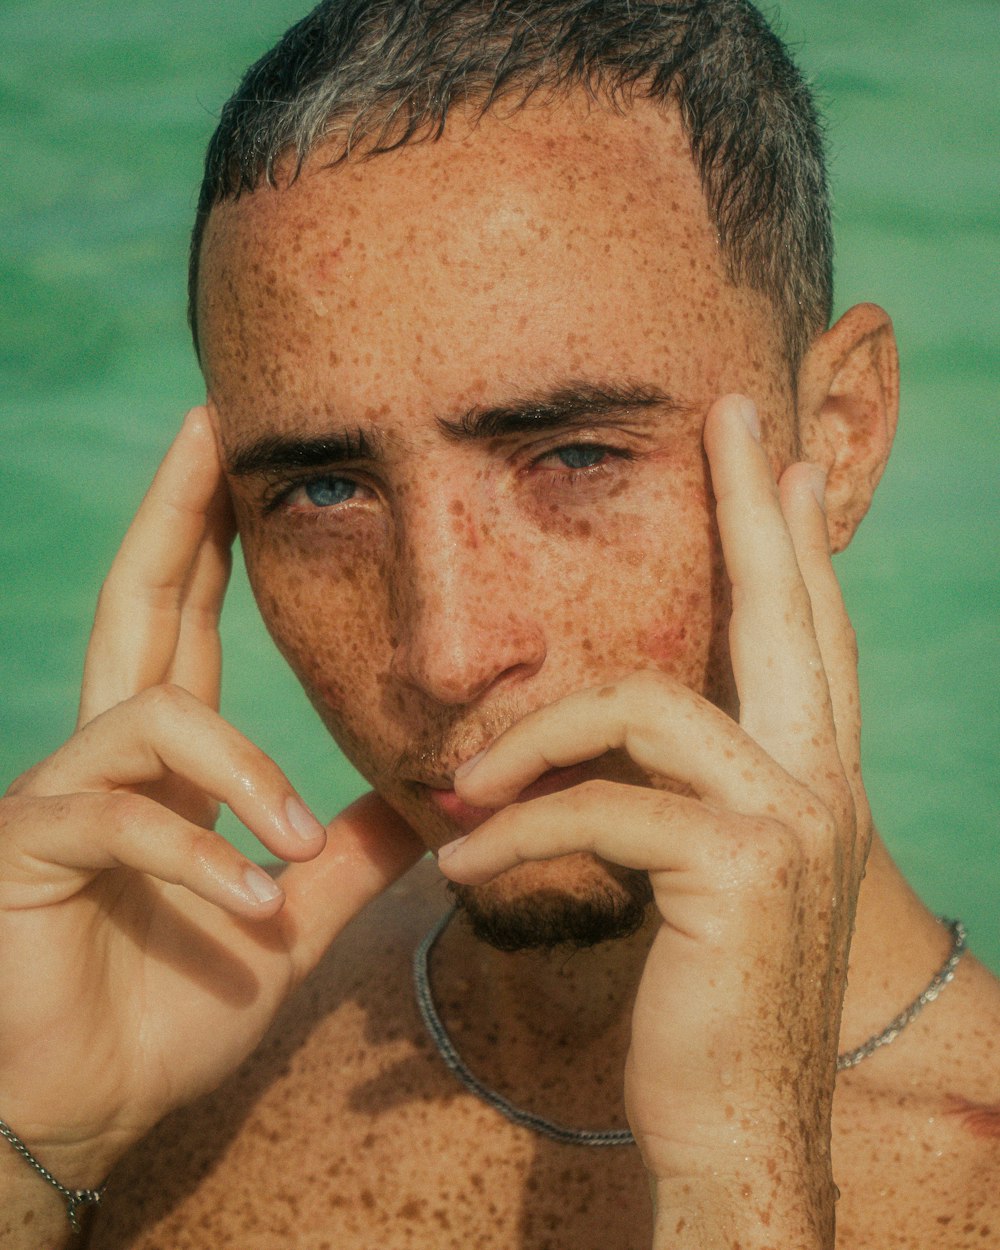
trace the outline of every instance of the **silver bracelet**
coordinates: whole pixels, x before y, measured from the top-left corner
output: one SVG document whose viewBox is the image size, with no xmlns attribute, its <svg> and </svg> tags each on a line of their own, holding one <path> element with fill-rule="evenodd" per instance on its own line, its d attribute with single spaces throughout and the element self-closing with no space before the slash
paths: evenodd
<svg viewBox="0 0 1000 1250">
<path fill-rule="evenodd" d="M 59 1192 L 66 1202 L 68 1219 L 72 1231 L 78 1234 L 82 1232 L 78 1212 L 79 1208 L 99 1205 L 105 1193 L 106 1182 L 96 1189 L 69 1189 L 57 1180 L 32 1154 L 24 1143 L 4 1121 L 0 1120 L 0 1136 L 4 1137 L 10 1144 L 41 1177 Z"/>
</svg>

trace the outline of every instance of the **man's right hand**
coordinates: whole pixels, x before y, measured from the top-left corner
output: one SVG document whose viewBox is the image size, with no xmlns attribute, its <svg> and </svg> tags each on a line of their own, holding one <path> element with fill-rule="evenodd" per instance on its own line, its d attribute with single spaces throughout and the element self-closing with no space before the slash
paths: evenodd
<svg viewBox="0 0 1000 1250">
<path fill-rule="evenodd" d="M 189 414 L 132 523 L 101 593 L 86 663 L 78 728 L 66 744 L 15 782 L 0 806 L 0 1115 L 64 1185 L 99 1185 L 115 1160 L 169 1110 L 216 1086 L 257 1044 L 289 990 L 312 968 L 328 944 L 359 910 L 418 859 L 424 847 L 398 817 L 373 795 L 358 801 L 323 831 L 276 764 L 219 716 L 220 646 L 217 626 L 228 577 L 233 524 L 208 412 L 200 407 Z M 226 803 L 274 856 L 294 862 L 276 883 L 212 831 L 218 803 Z M 0 1174 L 31 1173 L 11 1151 Z"/>
</svg>

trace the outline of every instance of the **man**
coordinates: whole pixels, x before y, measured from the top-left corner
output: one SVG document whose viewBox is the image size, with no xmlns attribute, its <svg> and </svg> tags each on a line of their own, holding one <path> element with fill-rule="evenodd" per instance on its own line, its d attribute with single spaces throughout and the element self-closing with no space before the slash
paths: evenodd
<svg viewBox="0 0 1000 1250">
<path fill-rule="evenodd" d="M 193 320 L 210 399 L 187 418 L 101 593 L 75 738 L 15 784 L 4 804 L 2 920 L 5 1020 L 0 1113 L 19 1143 L 67 1187 L 96 1185 L 117 1164 L 90 1233 L 91 1245 L 833 1246 L 837 1246 L 985 1245 L 994 1233 L 997 1120 L 997 985 L 910 893 L 873 833 L 860 776 L 853 644 L 827 554 L 851 540 L 888 454 L 895 418 L 895 352 L 886 315 L 862 304 L 830 328 L 828 232 L 816 124 L 799 80 L 753 10 L 742 4 L 617 5 L 322 7 L 251 75 L 227 111 L 210 155 L 193 256 Z M 218 619 L 232 534 L 231 503 L 264 619 L 331 730 L 378 791 L 322 830 L 278 769 L 215 713 Z M 60 1193 L 12 1150 L 0 1162 L 9 1245 L 58 1245 L 66 1224 Z M 216 802 L 224 801 L 289 868 L 277 886 L 209 832 Z M 947 968 L 955 980 L 888 1048 L 890 1023 Z M 432 862 L 407 870 L 429 846 L 465 913 L 437 933 L 449 905 Z M 410 988 L 410 955 L 429 936 L 435 947 L 417 982 L 431 1041 Z M 629 1126 L 636 1143 L 587 1144 Z M 282 999 L 320 961 L 275 1021 Z"/>
</svg>

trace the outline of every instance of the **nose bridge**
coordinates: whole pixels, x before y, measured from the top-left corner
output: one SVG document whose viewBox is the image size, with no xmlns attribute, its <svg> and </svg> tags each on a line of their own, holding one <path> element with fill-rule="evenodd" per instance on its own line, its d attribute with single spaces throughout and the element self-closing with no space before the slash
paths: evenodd
<svg viewBox="0 0 1000 1250">
<path fill-rule="evenodd" d="M 441 702 L 462 703 L 474 700 L 499 678 L 512 672 L 535 672 L 545 657 L 544 638 L 531 613 L 530 597 L 515 594 L 512 555 L 497 511 L 478 495 L 474 486 L 436 481 L 411 494 L 398 521 L 394 596 L 397 636 L 393 667 L 396 676 Z"/>
</svg>

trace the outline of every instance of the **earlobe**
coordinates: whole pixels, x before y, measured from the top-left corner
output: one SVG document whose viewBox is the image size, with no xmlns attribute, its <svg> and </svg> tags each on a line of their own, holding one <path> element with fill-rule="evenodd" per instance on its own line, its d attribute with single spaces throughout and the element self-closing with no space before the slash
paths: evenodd
<svg viewBox="0 0 1000 1250">
<path fill-rule="evenodd" d="M 859 304 L 847 311 L 834 326 L 813 341 L 800 369 L 798 388 L 799 433 L 802 459 L 822 465 L 827 471 L 826 508 L 833 550 L 845 549 L 866 512 L 891 450 L 898 414 L 898 355 L 891 321 L 885 311 L 873 304 Z"/>
</svg>

